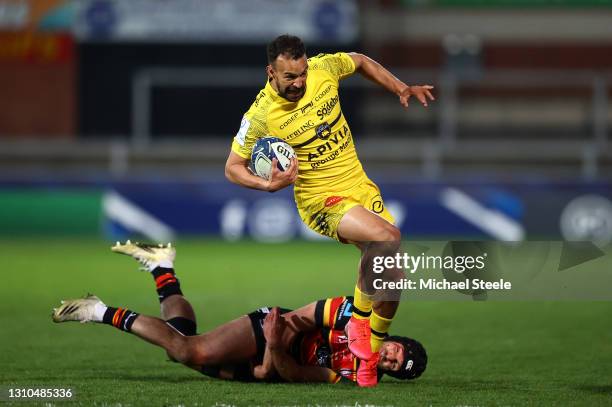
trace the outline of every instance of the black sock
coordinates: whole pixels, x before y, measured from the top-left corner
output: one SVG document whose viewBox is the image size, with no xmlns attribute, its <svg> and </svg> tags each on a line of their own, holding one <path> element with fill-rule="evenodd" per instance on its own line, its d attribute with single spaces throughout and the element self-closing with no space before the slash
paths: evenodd
<svg viewBox="0 0 612 407">
<path fill-rule="evenodd" d="M 180 283 L 174 272 L 174 269 L 170 268 L 156 267 L 152 272 L 153 277 L 155 281 L 158 295 L 160 303 L 164 301 L 167 298 L 175 294 L 182 295 L 182 292 L 180 288 Z"/>
<path fill-rule="evenodd" d="M 103 323 L 111 325 L 123 331 L 127 332 L 131 332 L 131 328 L 136 318 L 139 314 L 125 308 L 120 308 L 108 307 L 103 317 Z"/>
</svg>

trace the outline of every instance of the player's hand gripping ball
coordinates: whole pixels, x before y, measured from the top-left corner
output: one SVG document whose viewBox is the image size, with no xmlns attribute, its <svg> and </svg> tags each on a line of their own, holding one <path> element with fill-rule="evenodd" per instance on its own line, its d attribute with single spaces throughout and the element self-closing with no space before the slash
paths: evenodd
<svg viewBox="0 0 612 407">
<path fill-rule="evenodd" d="M 254 146 L 251 155 L 251 161 L 249 167 L 254 174 L 264 179 L 268 180 L 272 171 L 272 159 L 277 158 L 277 166 L 281 171 L 285 171 L 290 166 L 292 158 L 296 157 L 295 153 L 292 147 L 281 139 L 274 137 L 265 137 L 258 140 Z"/>
</svg>

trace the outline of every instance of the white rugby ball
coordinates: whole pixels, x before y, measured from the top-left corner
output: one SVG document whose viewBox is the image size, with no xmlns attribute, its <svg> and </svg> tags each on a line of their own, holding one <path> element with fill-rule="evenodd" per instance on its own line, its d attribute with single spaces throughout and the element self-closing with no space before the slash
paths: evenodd
<svg viewBox="0 0 612 407">
<path fill-rule="evenodd" d="M 291 146 L 281 139 L 274 137 L 265 137 L 258 140 L 254 146 L 251 155 L 250 169 L 255 175 L 268 180 L 272 171 L 272 160 L 276 157 L 279 170 L 284 171 L 290 166 L 292 158 L 296 157 L 294 150 Z"/>
</svg>

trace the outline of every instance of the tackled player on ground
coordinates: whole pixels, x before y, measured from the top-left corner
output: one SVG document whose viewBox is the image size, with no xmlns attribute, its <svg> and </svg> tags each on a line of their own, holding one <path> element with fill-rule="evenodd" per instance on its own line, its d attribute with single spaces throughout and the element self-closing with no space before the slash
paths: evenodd
<svg viewBox="0 0 612 407">
<path fill-rule="evenodd" d="M 103 323 L 133 334 L 166 350 L 170 358 L 206 375 L 222 379 L 248 381 L 259 380 L 297 382 L 361 383 L 365 365 L 350 352 L 344 328 L 351 315 L 352 298 L 340 297 L 314 302 L 294 311 L 276 308 L 262 308 L 201 334 L 197 334 L 196 318 L 192 307 L 182 293 L 179 280 L 174 270 L 175 249 L 170 246 L 157 246 L 128 243 L 111 248 L 114 252 L 128 255 L 138 260 L 154 279 L 161 309 L 161 318 L 139 314 L 126 308 L 117 308 L 105 305 L 99 298 L 91 295 L 79 299 L 63 301 L 59 307 L 53 310 L 52 318 L 54 322 L 74 321 Z M 378 375 L 388 374 L 399 379 L 413 379 L 420 376 L 427 366 L 427 356 L 421 344 L 413 339 L 397 336 L 386 337 L 376 366 Z"/>
</svg>

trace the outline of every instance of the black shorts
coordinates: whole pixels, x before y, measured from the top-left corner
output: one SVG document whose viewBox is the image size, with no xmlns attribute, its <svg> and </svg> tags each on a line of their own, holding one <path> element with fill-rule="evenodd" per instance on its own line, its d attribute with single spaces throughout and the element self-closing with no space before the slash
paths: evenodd
<svg viewBox="0 0 612 407">
<path fill-rule="evenodd" d="M 263 331 L 263 322 L 266 317 L 271 311 L 272 307 L 264 307 L 256 310 L 248 314 L 253 330 L 255 338 L 257 350 L 256 361 L 259 365 L 262 363 L 265 351 L 266 342 L 265 337 Z M 284 314 L 291 311 L 290 309 L 280 308 L 280 313 Z"/>
</svg>

